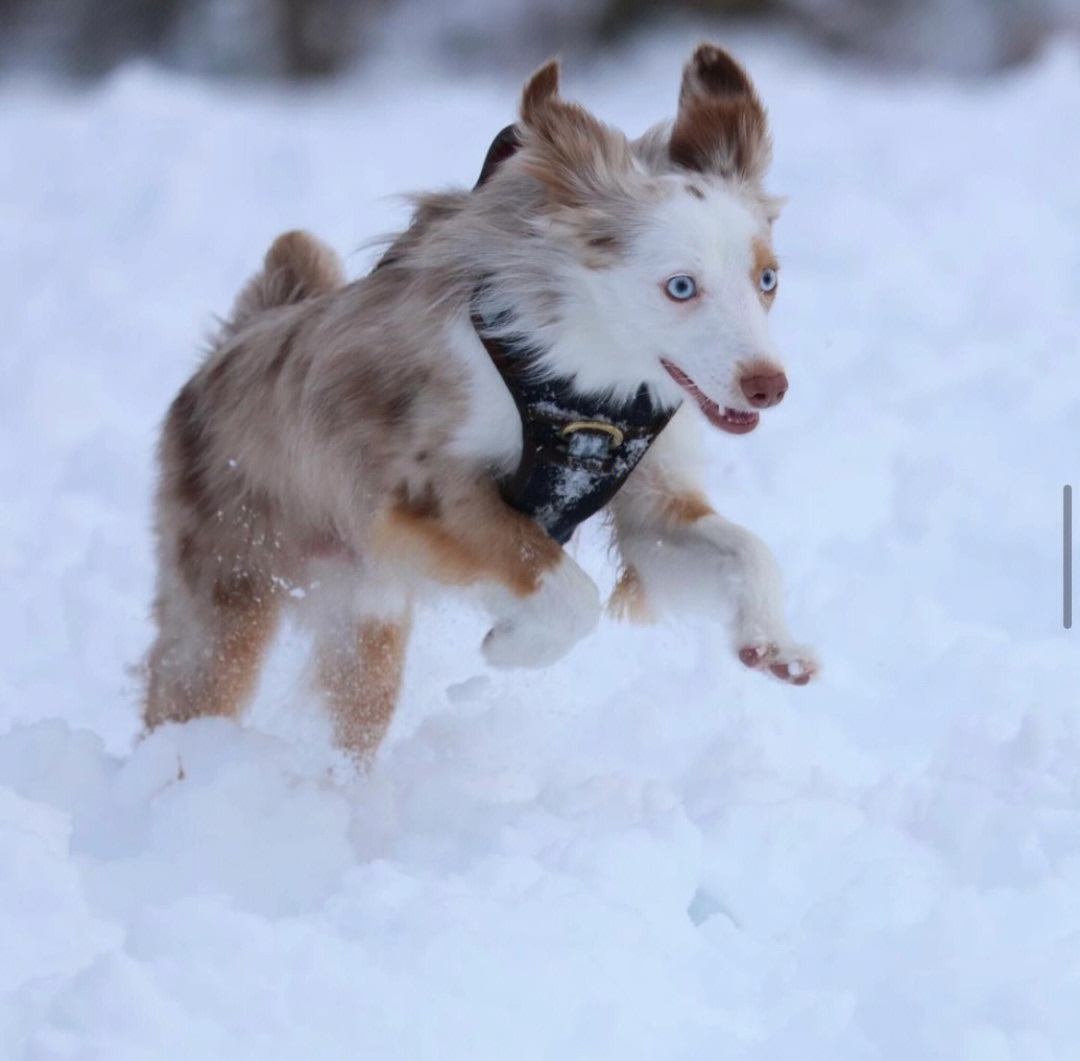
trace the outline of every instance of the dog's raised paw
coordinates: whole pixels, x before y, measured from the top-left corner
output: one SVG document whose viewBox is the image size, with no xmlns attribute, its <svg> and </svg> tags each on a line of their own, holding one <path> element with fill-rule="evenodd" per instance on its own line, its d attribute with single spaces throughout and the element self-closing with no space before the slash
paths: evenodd
<svg viewBox="0 0 1080 1061">
<path fill-rule="evenodd" d="M 598 612 L 598 601 L 592 609 L 581 614 L 568 611 L 558 616 L 549 615 L 542 609 L 527 607 L 497 623 L 486 635 L 482 644 L 482 654 L 489 665 L 502 669 L 519 667 L 538 668 L 548 666 L 562 657 L 595 626 L 596 620 L 592 611 Z"/>
<path fill-rule="evenodd" d="M 750 669 L 766 671 L 778 679 L 794 685 L 806 685 L 818 673 L 820 666 L 812 652 L 804 646 L 783 646 L 773 642 L 761 642 L 742 646 L 738 650 L 738 655 L 741 662 Z"/>
<path fill-rule="evenodd" d="M 571 639 L 529 621 L 530 617 L 524 616 L 517 619 L 504 620 L 489 630 L 482 643 L 482 654 L 489 665 L 502 669 L 523 667 L 540 668 L 555 662 L 568 651 L 576 639 Z"/>
<path fill-rule="evenodd" d="M 522 600 L 489 631 L 482 644 L 482 652 L 488 664 L 501 668 L 526 667 L 543 667 L 559 659 L 596 626 L 600 615 L 599 593 L 594 583 L 572 560 L 565 559 L 544 578 L 539 590 Z"/>
</svg>

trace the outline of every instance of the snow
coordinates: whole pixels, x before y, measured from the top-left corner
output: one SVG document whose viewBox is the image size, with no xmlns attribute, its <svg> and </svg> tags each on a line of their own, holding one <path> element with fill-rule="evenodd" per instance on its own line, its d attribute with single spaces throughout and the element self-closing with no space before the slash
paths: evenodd
<svg viewBox="0 0 1080 1061">
<path fill-rule="evenodd" d="M 1080 322 L 1080 53 L 1065 45 L 1000 81 L 882 80 L 772 39 L 735 39 L 769 106 L 777 145 L 771 188 L 792 198 L 776 230 L 783 270 L 773 324 L 792 390 L 750 437 L 715 436 L 706 476 L 722 511 L 768 539 L 787 575 L 794 633 L 816 645 L 825 669 L 805 690 L 766 681 L 732 660 L 720 624 L 624 627 L 607 621 L 564 661 L 541 672 L 486 672 L 478 652 L 485 618 L 451 596 L 422 614 L 408 662 L 404 700 L 375 769 L 361 777 L 344 770 L 306 686 L 301 633 L 286 636 L 242 725 L 208 719 L 139 738 L 137 663 L 148 644 L 153 572 L 148 520 L 156 424 L 197 358 L 200 338 L 281 229 L 306 226 L 346 252 L 404 219 L 397 192 L 473 181 L 491 135 L 510 118 L 517 85 L 509 79 L 439 80 L 376 64 L 365 77 L 306 93 L 210 86 L 134 65 L 83 95 L 15 81 L 0 86 L 0 320 L 0 531 L 4 603 L 0 663 L 0 1057 L 18 1059 L 572 1058 L 881 1061 L 1066 1061 L 1080 1055 L 1080 633 L 1061 629 L 1061 490 L 1080 473 L 1080 379 L 1074 361 Z M 633 132 L 670 112 L 680 65 L 699 34 L 670 30 L 567 77 L 567 92 Z M 602 531 L 588 525 L 573 550 L 607 587 L 614 578 Z M 350 254 L 358 273 L 376 252 Z"/>
</svg>

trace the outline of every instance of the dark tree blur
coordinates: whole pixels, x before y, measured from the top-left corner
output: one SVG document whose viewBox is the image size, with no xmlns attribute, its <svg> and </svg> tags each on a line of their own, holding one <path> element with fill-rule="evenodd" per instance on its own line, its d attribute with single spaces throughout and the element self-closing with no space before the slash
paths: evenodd
<svg viewBox="0 0 1080 1061">
<path fill-rule="evenodd" d="M 927 65 L 960 73 L 982 73 L 1029 58 L 1049 33 L 1080 28 L 1080 0 L 0 0 L 0 70 L 36 69 L 80 79 L 94 78 L 133 58 L 148 58 L 185 71 L 223 76 L 305 79 L 331 76 L 360 63 L 371 53 L 406 48 L 434 62 L 467 67 L 530 63 L 551 53 L 599 49 L 612 39 L 681 13 L 703 20 L 749 19 L 784 21 L 827 46 L 855 52 L 876 63 L 897 66 Z"/>
</svg>

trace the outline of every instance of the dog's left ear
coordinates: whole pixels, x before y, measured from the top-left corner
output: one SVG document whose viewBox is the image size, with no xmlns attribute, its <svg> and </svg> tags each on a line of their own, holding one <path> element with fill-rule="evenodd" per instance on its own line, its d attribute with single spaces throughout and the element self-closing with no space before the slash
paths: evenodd
<svg viewBox="0 0 1080 1061">
<path fill-rule="evenodd" d="M 747 74 L 729 54 L 714 45 L 702 43 L 684 69 L 677 116 L 671 134 L 669 153 L 672 162 L 687 169 L 757 182 L 763 177 L 771 159 L 771 147 L 765 112 Z"/>
<path fill-rule="evenodd" d="M 572 207 L 586 206 L 615 189 L 620 179 L 631 167 L 631 153 L 625 137 L 604 125 L 581 106 L 564 100 L 559 95 L 559 64 L 553 60 L 539 69 L 525 85 L 521 98 L 519 135 L 527 152 L 527 170 L 544 184 L 557 204 Z"/>
</svg>

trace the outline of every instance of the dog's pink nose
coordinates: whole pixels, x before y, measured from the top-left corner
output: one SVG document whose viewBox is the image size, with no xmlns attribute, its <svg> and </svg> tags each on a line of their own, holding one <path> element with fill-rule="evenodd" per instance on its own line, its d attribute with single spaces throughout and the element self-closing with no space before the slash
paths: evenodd
<svg viewBox="0 0 1080 1061">
<path fill-rule="evenodd" d="M 740 377 L 740 388 L 750 404 L 756 408 L 767 408 L 778 404 L 783 398 L 788 387 L 788 381 L 783 371 L 773 370 L 754 373 Z"/>
</svg>

